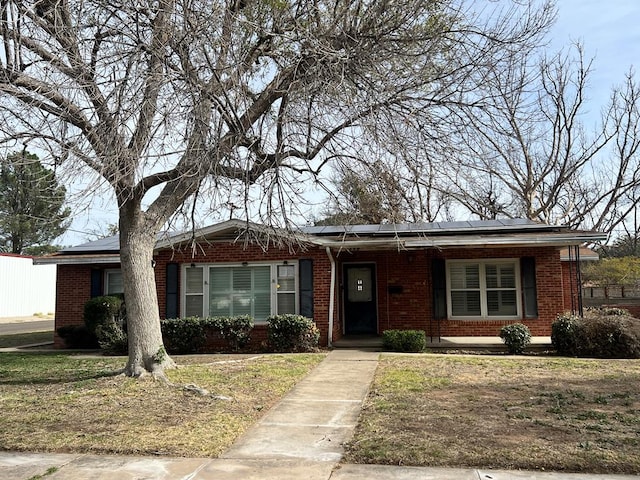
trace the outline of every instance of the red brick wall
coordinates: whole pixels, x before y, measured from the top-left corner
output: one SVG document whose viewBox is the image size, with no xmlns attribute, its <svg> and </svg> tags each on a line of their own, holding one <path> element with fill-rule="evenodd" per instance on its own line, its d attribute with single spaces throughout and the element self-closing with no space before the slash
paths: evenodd
<svg viewBox="0 0 640 480">
<path fill-rule="evenodd" d="M 56 303 L 55 326 L 56 330 L 62 326 L 73 325 L 82 325 L 84 304 L 90 297 L 91 279 L 91 274 L 92 266 L 86 265 L 58 265 L 57 269 L 56 286 Z M 54 347 L 59 348 L 64 346 L 63 340 L 58 336 L 56 331 L 54 334 Z M 118 268 L 118 265 L 108 267 L 111 268 Z"/>
<path fill-rule="evenodd" d="M 314 291 L 314 320 L 321 332 L 321 344 L 326 346 L 328 334 L 329 289 L 331 274 L 330 263 L 325 251 L 315 247 L 305 251 L 292 251 L 288 248 L 271 247 L 265 252 L 257 245 L 250 245 L 244 250 L 242 246 L 226 243 L 201 244 L 193 256 L 189 250 L 165 250 L 154 256 L 156 263 L 155 269 L 160 316 L 164 317 L 166 310 L 166 267 L 168 263 L 190 264 L 227 262 L 232 263 L 269 261 L 274 262 L 304 258 L 313 259 Z M 56 328 L 65 325 L 83 325 L 82 314 L 85 302 L 90 299 L 91 266 L 58 265 L 57 273 Z M 334 338 L 339 338 L 340 325 L 337 321 L 334 325 Z M 119 268 L 118 264 L 92 266 L 96 268 Z M 58 348 L 63 346 L 62 340 L 55 335 L 55 344 Z M 266 338 L 266 334 L 258 329 L 255 334 L 262 339 Z"/>
<path fill-rule="evenodd" d="M 433 320 L 432 312 L 431 260 L 435 257 L 450 259 L 516 258 L 528 256 L 536 256 L 536 274 L 539 316 L 535 319 L 520 319 L 530 328 L 533 335 L 549 335 L 551 325 L 557 314 L 567 309 L 566 277 L 561 265 L 558 248 L 552 247 L 527 248 L 458 249 L 409 251 L 367 251 L 342 252 L 336 256 L 336 270 L 337 276 L 335 302 L 333 340 L 339 339 L 343 333 L 342 292 L 342 266 L 348 262 L 375 262 L 377 281 L 378 318 L 378 333 L 388 329 L 421 329 L 434 336 L 496 336 L 502 326 L 514 321 L 462 320 Z M 321 344 L 326 346 L 327 338 L 331 264 L 324 249 L 314 247 L 306 251 L 293 252 L 286 248 L 271 247 L 266 253 L 258 246 L 250 245 L 245 249 L 238 245 L 224 243 L 204 244 L 192 255 L 190 250 L 166 250 L 155 255 L 160 313 L 164 317 L 166 293 L 166 264 L 171 263 L 197 263 L 280 261 L 307 258 L 313 259 L 314 285 L 314 319 L 321 332 Z M 58 265 L 56 327 L 72 324 L 82 324 L 82 311 L 84 304 L 90 297 L 91 266 Z M 401 293 L 389 293 L 388 286 L 402 287 Z M 117 268 L 117 265 L 108 265 L 103 268 Z M 56 345 L 61 346 L 60 339 L 56 338 Z"/>
<path fill-rule="evenodd" d="M 577 287 L 576 266 L 574 262 L 563 261 L 562 264 L 563 297 L 564 308 L 563 311 L 571 311 L 578 308 L 579 300 L 578 296 L 579 292 Z"/>
<path fill-rule="evenodd" d="M 260 247 L 256 245 L 250 245 L 243 249 L 241 245 L 226 243 L 201 244 L 193 256 L 190 250 L 165 250 L 154 256 L 159 306 L 162 317 L 166 309 L 166 265 L 170 263 L 189 264 L 232 263 L 269 261 L 273 262 L 290 261 L 304 258 L 313 260 L 314 304 L 314 320 L 321 332 L 321 344 L 326 346 L 328 329 L 329 289 L 331 273 L 329 260 L 325 251 L 314 247 L 305 251 L 301 250 L 293 251 L 288 248 L 279 248 L 272 246 L 266 252 Z"/>
<path fill-rule="evenodd" d="M 551 331 L 551 324 L 558 313 L 564 311 L 563 281 L 559 253 L 555 247 L 539 247 L 535 248 L 449 249 L 438 251 L 372 252 L 359 251 L 351 253 L 344 252 L 340 254 L 340 273 L 343 264 L 351 262 L 375 262 L 377 278 L 378 314 L 378 334 L 387 329 L 424 329 L 429 336 L 497 336 L 501 327 L 515 321 L 473 320 L 444 320 L 438 321 L 432 318 L 433 303 L 430 265 L 432 258 L 459 259 L 516 258 L 531 256 L 536 257 L 536 275 L 538 299 L 538 318 L 517 320 L 527 325 L 534 336 L 549 336 Z M 388 293 L 388 286 L 402 286 L 402 293 Z M 340 282 L 342 292 L 342 278 Z"/>
</svg>

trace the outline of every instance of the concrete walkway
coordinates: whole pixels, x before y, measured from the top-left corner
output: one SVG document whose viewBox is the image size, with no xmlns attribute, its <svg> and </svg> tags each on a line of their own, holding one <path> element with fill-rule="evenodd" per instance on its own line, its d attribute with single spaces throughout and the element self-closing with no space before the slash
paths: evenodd
<svg viewBox="0 0 640 480">
<path fill-rule="evenodd" d="M 335 350 L 330 352 L 324 361 L 314 369 L 313 373 L 304 379 L 256 424 L 250 428 L 221 458 L 242 460 L 253 459 L 299 459 L 321 462 L 339 462 L 343 453 L 343 443 L 351 438 L 364 400 L 367 395 L 377 365 L 378 353 L 347 350 Z"/>
<path fill-rule="evenodd" d="M 639 477 L 620 475 L 592 475 L 537 472 L 516 472 L 470 469 L 453 469 L 339 464 L 346 442 L 352 437 L 357 419 L 377 366 L 378 353 L 353 350 L 335 350 L 302 381 L 218 459 L 185 458 L 42 454 L 0 452 L 0 479 L 28 480 L 37 475 L 43 475 L 42 480 L 144 480 L 269 480 L 512 480 L 621 480 Z"/>
</svg>

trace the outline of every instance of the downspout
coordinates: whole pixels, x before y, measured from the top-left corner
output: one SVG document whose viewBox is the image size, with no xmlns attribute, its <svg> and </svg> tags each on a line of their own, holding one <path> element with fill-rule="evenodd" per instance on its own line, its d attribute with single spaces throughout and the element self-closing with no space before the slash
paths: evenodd
<svg viewBox="0 0 640 480">
<path fill-rule="evenodd" d="M 329 325 L 328 332 L 328 347 L 332 347 L 332 339 L 334 319 L 335 290 L 335 276 L 336 268 L 335 261 L 331 253 L 331 249 L 327 245 L 326 250 L 331 266 L 331 278 L 330 287 L 329 304 L 328 321 Z"/>
</svg>

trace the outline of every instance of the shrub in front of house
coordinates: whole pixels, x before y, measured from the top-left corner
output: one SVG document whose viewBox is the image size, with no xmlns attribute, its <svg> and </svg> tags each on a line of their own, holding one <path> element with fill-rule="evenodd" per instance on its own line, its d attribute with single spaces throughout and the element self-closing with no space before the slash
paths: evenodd
<svg viewBox="0 0 640 480">
<path fill-rule="evenodd" d="M 126 313 L 123 299 L 118 296 L 99 296 L 89 299 L 84 305 L 83 313 L 84 329 L 79 325 L 73 329 L 58 331 L 59 335 L 65 340 L 65 344 L 73 348 L 93 348 L 100 347 L 108 353 L 117 354 L 126 353 L 127 349 L 126 332 Z"/>
<path fill-rule="evenodd" d="M 506 325 L 501 328 L 499 335 L 506 346 L 509 353 L 514 354 L 522 354 L 531 341 L 531 334 L 529 328 L 525 325 L 521 323 L 513 323 L 515 324 Z"/>
<path fill-rule="evenodd" d="M 420 330 L 385 330 L 383 333 L 383 349 L 396 352 L 423 352 L 426 346 L 426 335 L 424 331 Z"/>
<path fill-rule="evenodd" d="M 317 350 L 320 334 L 314 322 L 310 319 L 300 315 L 290 314 L 280 315 L 270 316 L 267 320 L 267 338 L 268 346 L 271 350 L 279 352 L 307 352 Z"/>
<path fill-rule="evenodd" d="M 207 324 L 206 320 L 199 317 L 183 317 L 185 318 L 161 319 L 161 328 L 163 339 L 167 352 L 173 354 L 180 354 L 197 353 L 204 345 L 206 340 L 205 331 Z"/>
<path fill-rule="evenodd" d="M 552 325 L 551 340 L 553 346 L 558 354 L 565 356 L 579 356 L 579 350 L 578 344 L 580 343 L 579 337 L 583 332 L 582 320 L 577 316 L 567 312 L 563 314 L 558 315 Z"/>
<path fill-rule="evenodd" d="M 128 352 L 128 338 L 125 321 L 110 320 L 103 324 L 97 326 L 96 333 L 99 345 L 103 352 L 110 355 L 126 355 Z"/>
<path fill-rule="evenodd" d="M 578 317 L 567 314 L 559 316 L 552 326 L 552 342 L 558 353 L 562 355 L 601 358 L 640 358 L 640 320 L 633 317 L 624 309 L 597 308 L 586 310 L 583 318 Z"/>
<path fill-rule="evenodd" d="M 586 309 L 587 315 L 591 314 L 595 315 L 614 316 L 631 316 L 630 312 L 626 309 L 617 307 L 611 307 L 604 306 L 600 307 L 592 307 Z"/>
<path fill-rule="evenodd" d="M 579 341 L 580 356 L 584 356 L 600 358 L 640 358 L 640 320 L 634 318 L 627 313 L 621 313 L 617 311 L 611 311 L 596 309 L 586 312 L 582 323 L 583 327 Z"/>
<path fill-rule="evenodd" d="M 89 299 L 84 305 L 83 316 L 84 323 L 91 334 L 96 335 L 98 326 L 106 324 L 111 321 L 121 322 L 124 318 L 124 304 L 122 298 L 115 296 L 100 296 Z"/>
<path fill-rule="evenodd" d="M 95 334 L 91 333 L 85 325 L 69 325 L 60 327 L 56 330 L 58 334 L 63 340 L 66 348 L 75 349 L 95 349 L 99 348 L 99 344 Z"/>
<path fill-rule="evenodd" d="M 249 342 L 251 338 L 251 332 L 254 326 L 254 322 L 252 317 L 248 315 L 228 317 L 212 317 L 205 320 L 206 326 L 219 334 L 226 342 L 229 350 L 236 352 L 245 347 Z"/>
</svg>

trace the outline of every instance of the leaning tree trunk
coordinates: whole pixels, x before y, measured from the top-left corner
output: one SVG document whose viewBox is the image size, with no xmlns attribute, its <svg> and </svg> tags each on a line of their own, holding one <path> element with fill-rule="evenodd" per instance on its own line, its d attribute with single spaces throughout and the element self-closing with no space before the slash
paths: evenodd
<svg viewBox="0 0 640 480">
<path fill-rule="evenodd" d="M 156 230 L 143 221 L 143 213 L 136 209 L 120 207 L 120 254 L 127 314 L 128 346 L 128 361 L 124 373 L 129 376 L 139 376 L 149 373 L 162 376 L 165 368 L 176 366 L 164 349 L 160 325 L 153 259 L 153 254 L 156 238 Z"/>
</svg>

